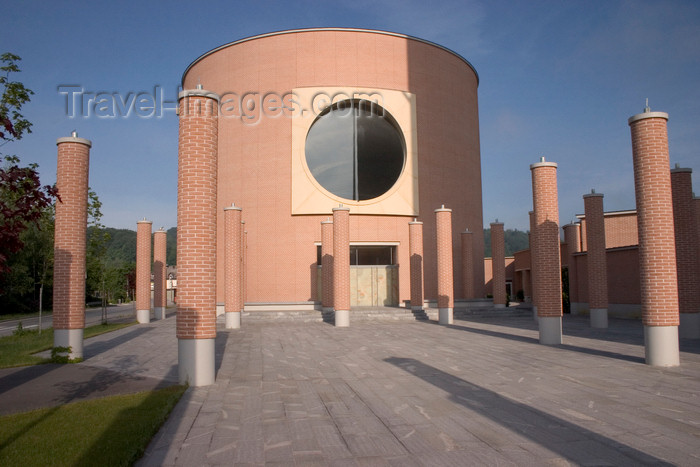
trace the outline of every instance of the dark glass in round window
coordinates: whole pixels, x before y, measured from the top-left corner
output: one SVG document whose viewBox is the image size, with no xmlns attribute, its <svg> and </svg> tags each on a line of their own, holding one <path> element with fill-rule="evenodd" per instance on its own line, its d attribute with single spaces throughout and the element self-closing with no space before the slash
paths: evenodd
<svg viewBox="0 0 700 467">
<path fill-rule="evenodd" d="M 358 201 L 367 200 L 379 197 L 392 188 L 402 172 L 405 160 L 405 143 L 401 130 L 392 116 L 378 104 L 364 100 L 345 100 L 328 107 L 319 115 L 307 134 L 305 152 L 307 165 L 317 182 L 327 190 L 335 195 L 346 199 Z"/>
</svg>

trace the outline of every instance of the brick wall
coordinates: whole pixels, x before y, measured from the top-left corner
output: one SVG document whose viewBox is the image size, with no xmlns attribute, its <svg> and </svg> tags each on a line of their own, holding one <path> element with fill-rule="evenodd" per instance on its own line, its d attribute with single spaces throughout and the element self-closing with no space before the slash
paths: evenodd
<svg viewBox="0 0 700 467">
<path fill-rule="evenodd" d="M 452 225 L 452 211 L 443 207 L 435 210 L 436 216 L 437 274 L 437 302 L 438 308 L 454 308 L 453 265 L 453 248 L 451 227 Z"/>
<path fill-rule="evenodd" d="M 333 308 L 334 301 L 333 298 L 333 247 L 333 223 L 330 219 L 321 222 L 322 248 L 321 254 L 322 258 L 322 307 L 328 309 Z"/>
<path fill-rule="evenodd" d="M 461 233 L 461 246 L 462 282 L 462 298 L 467 299 L 477 298 L 474 293 L 473 266 L 474 257 L 473 248 L 473 233 L 467 230 Z"/>
<path fill-rule="evenodd" d="M 603 201 L 603 195 L 592 193 L 584 196 L 585 213 L 586 217 L 587 257 L 587 275 L 589 302 L 589 308 L 596 309 L 606 309 L 608 305 L 607 272 L 606 257 L 606 243 Z"/>
<path fill-rule="evenodd" d="M 492 264 L 493 276 L 493 301 L 494 305 L 506 305 L 506 295 L 505 258 L 504 233 L 504 223 L 491 223 Z"/>
<path fill-rule="evenodd" d="M 153 265 L 154 287 L 154 308 L 166 308 L 166 268 L 167 234 L 165 230 L 160 229 L 154 233 L 153 238 L 154 260 Z"/>
<path fill-rule="evenodd" d="M 338 208 L 333 208 L 333 249 L 334 253 L 333 262 L 333 284 L 334 310 L 350 310 L 350 245 L 349 241 L 350 221 L 349 208 L 340 207 Z"/>
<path fill-rule="evenodd" d="M 410 299 L 411 307 L 415 309 L 419 307 L 423 307 L 424 300 L 423 291 L 423 235 L 423 222 L 414 221 L 409 223 L 409 237 L 410 259 L 410 286 L 411 290 Z"/>
<path fill-rule="evenodd" d="M 700 269 L 698 269 L 698 258 L 700 254 L 698 250 L 698 234 L 695 223 L 693 204 L 692 181 L 692 169 L 678 168 L 671 170 L 671 179 L 674 225 L 676 248 L 676 264 L 678 287 L 679 313 L 700 313 Z"/>
<path fill-rule="evenodd" d="M 241 278 L 242 263 L 241 246 L 243 238 L 241 234 L 241 209 L 235 206 L 231 206 L 224 209 L 225 235 L 225 307 L 225 312 L 237 312 L 241 311 L 241 305 L 242 301 L 241 296 L 242 292 L 241 287 L 242 283 Z"/>
<path fill-rule="evenodd" d="M 136 295 L 135 299 L 136 305 L 136 310 L 150 310 L 151 300 L 151 242 L 152 222 L 145 219 L 137 222 L 136 268 Z"/>
</svg>

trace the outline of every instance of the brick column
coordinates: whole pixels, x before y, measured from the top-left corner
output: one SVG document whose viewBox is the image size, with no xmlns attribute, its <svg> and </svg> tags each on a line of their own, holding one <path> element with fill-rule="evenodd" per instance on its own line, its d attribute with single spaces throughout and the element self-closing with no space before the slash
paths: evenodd
<svg viewBox="0 0 700 467">
<path fill-rule="evenodd" d="M 496 221 L 490 224 L 491 230 L 492 263 L 493 303 L 496 308 L 505 308 L 507 303 L 506 290 L 505 263 L 504 230 L 504 224 Z"/>
<path fill-rule="evenodd" d="M 137 222 L 136 261 L 135 296 L 136 316 L 138 323 L 145 324 L 150 322 L 151 296 L 151 233 L 152 222 L 145 219 Z"/>
<path fill-rule="evenodd" d="M 531 285 L 530 270 L 524 269 L 519 272 L 521 272 L 521 280 L 523 292 L 523 299 L 525 303 L 531 302 Z"/>
<path fill-rule="evenodd" d="M 461 250 L 462 272 L 462 280 L 463 278 L 462 290 L 464 299 L 471 299 L 476 298 L 474 292 L 473 255 L 473 233 L 467 229 L 461 233 Z"/>
<path fill-rule="evenodd" d="M 201 85 L 196 89 L 182 91 L 179 96 L 178 210 L 178 239 L 177 243 L 178 279 L 177 333 L 178 343 L 179 380 L 181 384 L 188 383 L 193 386 L 213 385 L 215 378 L 216 288 L 217 162 L 218 132 L 218 95 L 202 89 Z"/>
<path fill-rule="evenodd" d="M 416 311 L 421 311 L 424 309 L 423 258 L 423 223 L 415 219 L 409 223 L 409 244 L 410 266 L 410 298 L 411 310 Z"/>
<path fill-rule="evenodd" d="M 153 237 L 154 261 L 153 265 L 154 287 L 154 319 L 165 319 L 166 307 L 166 269 L 167 235 L 165 230 L 162 228 L 154 233 Z"/>
<path fill-rule="evenodd" d="M 333 311 L 333 289 L 334 285 L 333 278 L 333 221 L 329 219 L 321 222 L 322 238 L 321 254 L 322 292 L 322 311 L 327 312 Z"/>
<path fill-rule="evenodd" d="M 87 212 L 89 164 L 91 141 L 77 136 L 77 132 L 73 132 L 72 136 L 57 138 L 57 179 L 56 184 L 61 200 L 56 202 L 55 217 L 53 312 L 54 347 L 70 347 L 69 358 L 78 359 L 83 357 L 83 330 L 85 326 L 85 287 L 86 265 Z"/>
<path fill-rule="evenodd" d="M 569 295 L 570 311 L 573 316 L 579 314 L 579 308 L 581 305 L 579 302 L 578 283 L 579 279 L 577 274 L 576 259 L 575 254 L 581 252 L 581 246 L 580 223 L 572 223 L 563 226 L 565 242 L 567 244 L 568 260 Z"/>
<path fill-rule="evenodd" d="M 559 226 L 558 219 L 557 164 L 552 162 L 546 162 L 542 156 L 540 162 L 530 165 L 532 177 L 535 230 L 534 235 L 534 252 L 532 256 L 535 266 L 535 286 L 540 339 L 541 344 L 562 344 L 562 305 Z"/>
<path fill-rule="evenodd" d="M 350 263 L 349 226 L 349 208 L 345 207 L 341 206 L 333 209 L 333 249 L 334 253 L 333 264 L 333 287 L 334 309 L 334 319 L 336 327 L 349 327 L 350 299 Z"/>
<path fill-rule="evenodd" d="M 646 363 L 655 366 L 676 366 L 680 365 L 678 334 L 679 317 L 672 199 L 669 166 L 667 127 L 668 114 L 661 112 L 652 112 L 647 108 L 644 113 L 634 115 L 628 119 L 631 131 L 638 227 L 642 314 L 645 334 L 645 349 Z"/>
<path fill-rule="evenodd" d="M 676 250 L 676 264 L 678 287 L 679 315 L 679 337 L 696 339 L 700 338 L 700 269 L 698 269 L 698 260 L 700 253 L 698 246 L 698 232 L 696 228 L 694 216 L 692 184 L 692 168 L 680 168 L 676 164 L 676 168 L 671 170 L 671 179 L 673 210 Z"/>
<path fill-rule="evenodd" d="M 696 247 L 700 253 L 700 197 L 694 197 L 692 205 L 693 205 L 695 232 L 694 238 L 696 239 Z M 700 254 L 698 254 L 696 267 L 700 270 Z M 698 299 L 700 300 L 700 290 L 696 290 L 696 294 L 699 295 Z"/>
<path fill-rule="evenodd" d="M 225 329 L 239 329 L 241 326 L 241 284 L 242 252 L 241 216 L 242 212 L 241 208 L 232 204 L 231 206 L 224 208 L 225 249 L 225 263 L 224 267 L 225 285 Z"/>
<path fill-rule="evenodd" d="M 531 293 L 531 297 L 533 316 L 534 321 L 538 322 L 536 290 L 535 283 L 537 277 L 535 267 L 535 225 L 536 227 L 534 211 L 529 211 L 530 232 L 529 237 L 530 261 L 530 273 Z"/>
<path fill-rule="evenodd" d="M 451 223 L 452 210 L 445 208 L 443 204 L 442 207 L 435 210 L 436 218 L 437 258 L 437 276 L 438 282 L 437 287 L 438 291 L 437 304 L 439 311 L 439 324 L 447 325 L 453 323 L 454 292 L 453 281 L 453 263 L 452 256 L 453 252 Z"/>
<path fill-rule="evenodd" d="M 244 310 L 246 298 L 247 282 L 246 277 L 247 253 L 247 232 L 245 229 L 245 221 L 241 220 L 241 268 L 240 281 L 241 285 L 240 302 L 240 308 L 241 312 L 246 311 Z"/>
<path fill-rule="evenodd" d="M 586 224 L 588 300 L 590 315 L 590 323 L 592 328 L 608 328 L 608 298 L 607 275 L 606 242 L 604 219 L 603 194 L 592 192 L 583 196 Z"/>
</svg>

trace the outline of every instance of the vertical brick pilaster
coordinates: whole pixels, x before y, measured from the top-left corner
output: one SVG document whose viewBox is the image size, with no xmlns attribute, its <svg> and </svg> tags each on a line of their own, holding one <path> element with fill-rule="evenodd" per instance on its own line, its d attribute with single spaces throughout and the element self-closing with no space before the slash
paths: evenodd
<svg viewBox="0 0 700 467">
<path fill-rule="evenodd" d="M 679 365 L 678 330 L 679 320 L 672 196 L 670 179 L 666 113 L 646 111 L 628 119 L 631 130 L 638 228 L 642 313 L 642 317 L 645 328 L 645 343 L 646 363 L 657 366 L 675 366 Z"/>
<path fill-rule="evenodd" d="M 57 179 L 56 184 L 60 198 L 56 203 L 55 215 L 54 264 L 53 313 L 54 347 L 71 347 L 70 358 L 83 358 L 83 330 L 85 326 L 85 288 L 88 184 L 91 141 L 80 137 L 74 132 L 72 137 L 65 137 L 57 139 Z"/>
<path fill-rule="evenodd" d="M 537 310 L 540 333 L 540 342 L 544 344 L 559 344 L 562 340 L 561 326 L 562 302 L 560 248 L 557 176 L 557 164 L 552 162 L 546 162 L 541 157 L 541 161 L 530 166 L 532 177 L 534 217 L 534 250 L 532 256 L 535 267 L 534 289 L 537 300 Z"/>
<path fill-rule="evenodd" d="M 607 269 L 603 199 L 603 194 L 597 193 L 592 192 L 583 196 L 586 223 L 588 299 L 589 305 L 591 326 L 598 328 L 607 328 L 608 324 L 607 315 L 608 302 Z"/>
<path fill-rule="evenodd" d="M 333 223 L 330 219 L 321 222 L 322 237 L 321 256 L 322 292 L 322 309 L 325 311 L 332 311 L 334 303 L 333 297 Z"/>
<path fill-rule="evenodd" d="M 671 179 L 674 225 L 676 248 L 676 265 L 678 286 L 679 316 L 679 337 L 700 339 L 700 296 L 700 270 L 697 265 L 700 254 L 698 247 L 698 233 L 695 223 L 693 204 L 692 179 L 692 168 L 677 168 L 671 170 Z"/>
<path fill-rule="evenodd" d="M 416 311 L 423 310 L 424 301 L 423 266 L 423 223 L 415 220 L 409 223 L 409 244 L 410 266 L 410 297 L 411 309 Z"/>
<path fill-rule="evenodd" d="M 242 237 L 241 230 L 241 217 L 242 211 L 240 207 L 233 205 L 228 207 L 224 208 L 224 227 L 225 245 L 224 249 L 225 257 L 224 261 L 225 299 L 224 309 L 225 311 L 225 327 L 228 329 L 235 329 L 240 328 L 241 322 L 241 287 L 242 283 L 241 278 L 242 259 L 241 250 Z"/>
<path fill-rule="evenodd" d="M 576 260 L 575 254 L 581 252 L 581 235 L 580 224 L 573 223 L 563 226 L 565 242 L 567 245 L 568 260 L 567 258 L 568 267 L 569 287 L 569 300 L 572 314 L 576 315 L 579 301 L 578 284 L 579 278 L 577 273 Z"/>
<path fill-rule="evenodd" d="M 151 294 L 151 242 L 152 222 L 145 219 L 137 222 L 136 270 L 136 298 L 135 296 L 137 320 L 141 324 L 150 322 Z"/>
<path fill-rule="evenodd" d="M 333 292 L 334 306 L 335 326 L 340 327 L 345 327 L 349 326 L 350 295 L 350 253 L 349 234 L 350 230 L 349 223 L 349 208 L 341 206 L 333 209 Z"/>
<path fill-rule="evenodd" d="M 154 287 L 154 313 L 155 319 L 164 319 L 166 307 L 166 270 L 167 232 L 162 228 L 154 233 L 153 238 L 154 260 L 153 265 Z"/>
<path fill-rule="evenodd" d="M 473 264 L 474 260 L 473 255 L 473 233 L 467 229 L 461 233 L 461 251 L 462 273 L 462 290 L 464 299 L 471 299 L 476 298 L 474 292 L 474 283 Z"/>
<path fill-rule="evenodd" d="M 245 228 L 245 221 L 241 220 L 241 263 L 240 284 L 240 288 L 241 292 L 239 296 L 240 298 L 240 305 L 239 307 L 241 311 L 245 311 L 245 306 L 247 287 L 247 277 L 246 273 L 247 269 L 247 231 Z"/>
<path fill-rule="evenodd" d="M 179 340 L 179 366 L 180 382 L 196 386 L 207 385 L 214 383 L 214 340 L 216 336 L 216 242 L 217 188 L 218 114 L 218 95 L 200 88 L 182 91 L 179 96 L 178 212 L 178 240 L 177 244 L 178 280 L 177 336 Z"/>
<path fill-rule="evenodd" d="M 505 260 L 504 233 L 504 224 L 499 222 L 490 223 L 491 231 L 492 263 L 493 277 L 493 304 L 497 307 L 505 307 L 507 299 L 506 294 Z"/>
<path fill-rule="evenodd" d="M 437 276 L 438 282 L 437 286 L 438 292 L 437 304 L 439 311 L 439 324 L 452 324 L 453 320 L 454 296 L 453 275 L 452 210 L 444 207 L 444 205 L 440 208 L 435 210 L 436 218 L 437 262 Z"/>
</svg>

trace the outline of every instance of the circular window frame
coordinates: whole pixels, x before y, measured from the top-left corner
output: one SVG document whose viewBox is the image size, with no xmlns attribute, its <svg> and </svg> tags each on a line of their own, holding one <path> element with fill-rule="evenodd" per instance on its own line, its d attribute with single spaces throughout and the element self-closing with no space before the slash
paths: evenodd
<svg viewBox="0 0 700 467">
<path fill-rule="evenodd" d="M 316 186 L 329 195 L 347 203 L 360 205 L 377 202 L 395 191 L 407 167 L 408 150 L 404 131 L 397 120 L 388 109 L 378 103 L 365 99 L 350 98 L 336 101 L 324 108 L 313 120 L 309 126 L 305 138 L 303 163 L 305 170 Z M 314 174 L 309 162 L 309 152 L 308 141 L 316 124 L 324 118 L 349 118 L 353 118 L 352 131 L 354 171 L 348 176 L 352 178 L 353 192 L 358 199 L 345 197 L 332 191 L 321 182 Z M 360 146 L 370 142 L 366 141 L 360 142 L 358 130 L 356 125 L 364 113 L 371 118 L 382 118 L 395 133 L 387 139 L 396 139 L 391 143 L 399 143 L 391 149 L 396 156 L 400 155 L 400 169 L 388 174 L 391 180 L 390 184 L 380 195 L 369 198 L 363 198 L 360 188 L 362 178 L 367 172 L 363 171 L 360 165 L 360 156 L 358 150 Z M 335 112 L 351 112 L 355 115 L 340 115 L 334 116 L 330 113 Z M 398 157 L 392 161 L 398 165 Z"/>
</svg>

